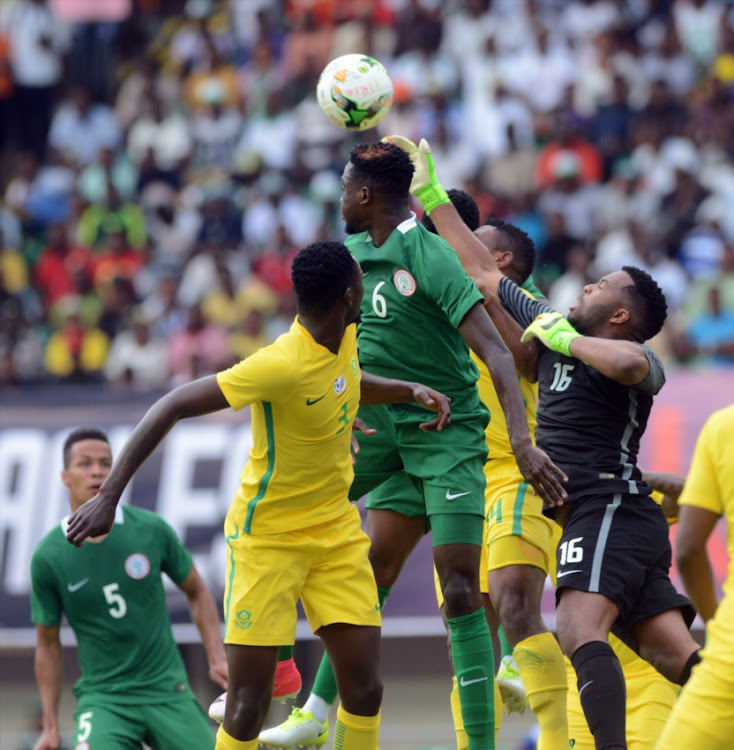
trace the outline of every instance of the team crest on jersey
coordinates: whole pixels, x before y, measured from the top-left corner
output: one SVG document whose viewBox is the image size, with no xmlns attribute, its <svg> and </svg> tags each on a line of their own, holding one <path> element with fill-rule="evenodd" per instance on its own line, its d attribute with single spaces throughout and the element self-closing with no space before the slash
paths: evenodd
<svg viewBox="0 0 734 750">
<path fill-rule="evenodd" d="M 126 560 L 124 566 L 128 576 L 136 580 L 140 580 L 146 577 L 150 571 L 150 563 L 148 558 L 142 553 L 132 553 Z"/>
<path fill-rule="evenodd" d="M 393 280 L 395 286 L 401 295 L 406 296 L 410 296 L 414 294 L 417 288 L 416 282 L 414 278 L 407 270 L 399 269 L 394 273 Z"/>
<path fill-rule="evenodd" d="M 340 375 L 334 382 L 333 386 L 336 394 L 341 394 L 345 390 L 346 386 L 346 381 L 343 375 Z"/>
</svg>

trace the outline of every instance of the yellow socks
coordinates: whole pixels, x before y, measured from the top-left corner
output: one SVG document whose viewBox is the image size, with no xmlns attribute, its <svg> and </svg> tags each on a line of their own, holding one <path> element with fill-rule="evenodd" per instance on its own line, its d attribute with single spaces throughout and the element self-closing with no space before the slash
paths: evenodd
<svg viewBox="0 0 734 750">
<path fill-rule="evenodd" d="M 568 684 L 564 660 L 560 647 L 552 634 L 545 632 L 526 639 L 517 644 L 513 651 L 513 655 L 526 691 L 528 702 L 539 723 L 540 731 L 538 750 L 568 750 L 569 744 L 566 708 Z"/>
<path fill-rule="evenodd" d="M 257 737 L 251 740 L 243 741 L 238 741 L 231 736 L 224 730 L 223 725 L 220 725 L 216 735 L 216 741 L 215 750 L 257 750 L 259 742 Z"/>
<path fill-rule="evenodd" d="M 348 713 L 340 703 L 337 709 L 337 716 L 334 729 L 333 744 L 333 750 L 342 750 L 347 747 L 351 750 L 379 750 L 379 736 L 380 714 L 373 716 L 359 716 Z"/>
<path fill-rule="evenodd" d="M 458 684 L 456 676 L 452 677 L 452 690 L 450 696 L 450 703 L 452 716 L 456 738 L 456 744 L 457 750 L 468 750 L 468 737 L 465 732 L 464 728 L 458 689 Z M 501 694 L 499 688 L 495 680 L 494 687 L 495 727 L 495 743 L 501 725 L 503 708 Z"/>
</svg>

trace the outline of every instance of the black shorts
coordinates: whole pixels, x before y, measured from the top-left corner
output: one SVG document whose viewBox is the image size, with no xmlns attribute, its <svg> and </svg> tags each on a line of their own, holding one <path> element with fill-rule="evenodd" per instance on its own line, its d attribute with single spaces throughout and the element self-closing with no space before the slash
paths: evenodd
<svg viewBox="0 0 734 750">
<path fill-rule="evenodd" d="M 660 506 L 648 496 L 618 494 L 591 496 L 575 502 L 564 524 L 561 540 L 557 549 L 557 573 L 556 596 L 558 601 L 564 588 L 600 593 L 614 602 L 620 613 L 612 632 L 634 647 L 629 631 L 636 623 L 668 610 L 680 608 L 688 627 L 696 615 L 688 599 L 676 590 L 668 577 L 672 559 L 668 523 Z"/>
</svg>

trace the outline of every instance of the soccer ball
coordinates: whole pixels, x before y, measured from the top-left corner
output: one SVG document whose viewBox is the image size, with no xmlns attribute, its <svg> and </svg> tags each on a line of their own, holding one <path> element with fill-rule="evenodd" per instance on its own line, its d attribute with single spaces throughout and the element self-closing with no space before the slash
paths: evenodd
<svg viewBox="0 0 734 750">
<path fill-rule="evenodd" d="M 359 54 L 347 54 L 334 59 L 325 68 L 321 74 L 317 87 L 317 99 L 320 107 L 329 120 L 342 129 L 362 131 L 374 127 L 384 118 L 393 102 L 393 84 L 384 66 L 378 61 L 368 56 Z"/>
</svg>

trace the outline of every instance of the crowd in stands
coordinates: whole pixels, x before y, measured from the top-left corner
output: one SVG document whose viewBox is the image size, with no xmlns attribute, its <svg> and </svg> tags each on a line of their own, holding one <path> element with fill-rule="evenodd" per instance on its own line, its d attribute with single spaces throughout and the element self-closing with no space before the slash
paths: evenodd
<svg viewBox="0 0 734 750">
<path fill-rule="evenodd" d="M 215 371 L 247 356 L 288 328 L 295 313 L 289 267 L 296 250 L 317 239 L 345 237 L 339 210 L 341 172 L 352 145 L 393 133 L 430 140 L 442 183 L 470 191 L 483 213 L 511 220 L 531 235 L 539 252 L 534 276 L 554 306 L 565 313 L 583 285 L 627 263 L 648 269 L 665 290 L 671 316 L 653 346 L 672 364 L 715 366 L 734 363 L 734 211 L 727 210 L 734 197 L 734 4 L 720 0 L 193 0 L 182 3 L 163 0 L 1 0 L 0 22 L 0 385 L 105 380 L 123 389 L 160 389 Z M 320 71 L 332 57 L 358 50 L 383 61 L 395 84 L 394 108 L 376 129 L 358 134 L 337 129 L 319 112 L 314 93 Z"/>
</svg>

